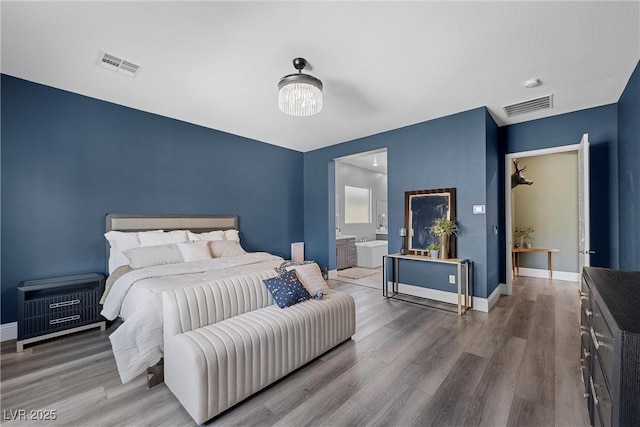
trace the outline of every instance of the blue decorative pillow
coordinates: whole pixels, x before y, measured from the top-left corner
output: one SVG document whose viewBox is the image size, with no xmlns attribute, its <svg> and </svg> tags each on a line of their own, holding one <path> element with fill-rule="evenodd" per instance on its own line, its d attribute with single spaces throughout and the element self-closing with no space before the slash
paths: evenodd
<svg viewBox="0 0 640 427">
<path fill-rule="evenodd" d="M 299 280 L 294 270 L 293 270 L 274 278 L 263 280 L 263 282 L 272 295 L 275 301 L 280 308 L 285 308 L 300 302 L 310 299 L 311 296 Z"/>
</svg>

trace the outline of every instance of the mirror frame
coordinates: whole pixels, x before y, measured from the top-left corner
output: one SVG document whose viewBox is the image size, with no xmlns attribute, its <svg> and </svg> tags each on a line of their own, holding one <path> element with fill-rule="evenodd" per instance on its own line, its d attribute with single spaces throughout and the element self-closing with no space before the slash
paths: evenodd
<svg viewBox="0 0 640 427">
<path fill-rule="evenodd" d="M 405 193 L 405 210 L 404 227 L 407 231 L 406 235 L 404 239 L 403 247 L 406 248 L 406 253 L 412 255 L 419 255 L 426 256 L 428 252 L 426 248 L 418 249 L 411 247 L 412 239 L 414 233 L 412 221 L 413 217 L 410 206 L 411 199 L 416 196 L 432 197 L 436 197 L 448 196 L 449 202 L 449 208 L 446 217 L 451 220 L 456 221 L 456 188 L 442 188 L 440 189 L 434 189 L 407 191 Z M 450 258 L 456 258 L 457 251 L 456 248 L 456 235 L 450 236 L 449 251 Z M 433 215 L 433 220 L 437 217 Z M 432 222 L 432 220 L 427 219 L 427 221 Z M 439 240 L 434 239 L 435 243 Z"/>
</svg>

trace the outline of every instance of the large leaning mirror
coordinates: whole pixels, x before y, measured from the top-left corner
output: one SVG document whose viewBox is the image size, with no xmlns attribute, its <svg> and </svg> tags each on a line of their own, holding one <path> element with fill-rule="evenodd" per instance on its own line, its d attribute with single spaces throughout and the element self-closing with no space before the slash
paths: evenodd
<svg viewBox="0 0 640 427">
<path fill-rule="evenodd" d="M 404 246 L 408 254 L 419 255 L 426 255 L 426 249 L 430 244 L 439 242 L 438 237 L 430 233 L 429 229 L 435 219 L 444 217 L 455 222 L 456 216 L 456 205 L 455 188 L 446 188 L 444 189 L 436 189 L 409 191 L 405 192 L 405 226 L 407 233 L 405 239 Z M 455 236 L 451 236 L 449 251 L 449 257 L 456 258 L 456 241 Z"/>
</svg>

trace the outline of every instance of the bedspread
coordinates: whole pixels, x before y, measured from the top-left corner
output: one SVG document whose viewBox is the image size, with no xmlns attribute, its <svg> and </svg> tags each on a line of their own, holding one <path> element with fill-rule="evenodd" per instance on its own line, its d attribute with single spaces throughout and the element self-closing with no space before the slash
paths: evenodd
<svg viewBox="0 0 640 427">
<path fill-rule="evenodd" d="M 186 287 L 198 283 L 207 283 L 223 278 L 249 274 L 255 274 L 265 278 L 277 276 L 274 268 L 282 263 L 283 258 L 266 253 L 258 252 L 233 257 L 219 258 L 157 266 L 135 270 L 124 275 L 114 282 L 103 307 L 102 315 L 111 321 L 121 316 L 125 321 L 109 337 L 111 342 L 121 381 L 127 383 L 158 362 L 163 356 L 162 307 L 162 292 L 166 290 Z"/>
</svg>

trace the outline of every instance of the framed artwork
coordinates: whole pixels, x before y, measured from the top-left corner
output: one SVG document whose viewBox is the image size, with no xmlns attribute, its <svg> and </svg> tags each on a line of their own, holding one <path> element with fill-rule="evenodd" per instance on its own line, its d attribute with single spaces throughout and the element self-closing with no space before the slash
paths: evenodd
<svg viewBox="0 0 640 427">
<path fill-rule="evenodd" d="M 433 221 L 438 218 L 446 218 L 455 222 L 456 217 L 455 188 L 445 188 L 443 189 L 434 189 L 410 191 L 405 192 L 405 226 L 407 233 L 404 246 L 409 254 L 420 255 L 426 255 L 426 247 L 433 243 L 439 243 L 439 238 L 430 233 L 429 228 L 433 225 Z M 456 253 L 455 236 L 451 236 L 450 249 L 449 253 L 451 257 L 456 257 Z"/>
</svg>

